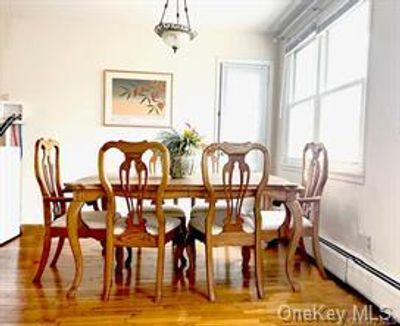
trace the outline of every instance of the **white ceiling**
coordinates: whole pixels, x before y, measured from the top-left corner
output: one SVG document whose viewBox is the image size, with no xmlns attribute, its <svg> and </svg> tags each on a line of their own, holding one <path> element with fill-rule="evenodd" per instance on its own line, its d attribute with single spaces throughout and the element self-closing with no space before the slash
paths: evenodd
<svg viewBox="0 0 400 326">
<path fill-rule="evenodd" d="M 47 16 L 55 18 L 81 19 L 90 21 L 119 22 L 138 25 L 153 26 L 160 20 L 165 0 L 0 0 L 8 13 L 17 16 L 28 17 L 26 16 L 40 17 Z M 187 0 L 192 26 L 196 29 L 221 29 L 248 30 L 260 32 L 274 32 L 280 18 L 288 9 L 296 4 L 300 0 Z M 175 6 L 175 0 L 170 0 L 169 12 L 174 16 Z"/>
</svg>

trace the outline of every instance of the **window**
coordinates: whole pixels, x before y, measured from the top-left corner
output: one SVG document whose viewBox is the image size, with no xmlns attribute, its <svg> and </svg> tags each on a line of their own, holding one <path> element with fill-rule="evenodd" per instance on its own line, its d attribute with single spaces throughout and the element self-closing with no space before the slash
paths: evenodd
<svg viewBox="0 0 400 326">
<path fill-rule="evenodd" d="M 367 65 L 369 33 L 369 3 L 365 0 L 342 16 L 320 33 L 311 36 L 287 55 L 288 68 L 286 98 L 286 148 L 285 163 L 290 165 L 299 164 L 304 144 L 309 141 L 322 141 L 326 146 L 329 152 L 331 171 L 359 174 L 363 173 L 363 155 L 364 121 Z"/>
<path fill-rule="evenodd" d="M 270 66 L 268 63 L 258 62 L 236 61 L 223 61 L 220 65 L 220 100 L 218 114 L 218 129 L 217 133 L 218 141 L 241 142 L 246 141 L 266 143 L 267 139 L 268 105 L 268 97 Z"/>
</svg>

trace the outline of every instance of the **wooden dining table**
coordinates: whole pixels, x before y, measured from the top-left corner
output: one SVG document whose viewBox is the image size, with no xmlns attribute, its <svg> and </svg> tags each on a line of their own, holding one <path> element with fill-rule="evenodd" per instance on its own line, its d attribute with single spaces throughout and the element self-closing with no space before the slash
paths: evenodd
<svg viewBox="0 0 400 326">
<path fill-rule="evenodd" d="M 83 259 L 78 234 L 78 230 L 81 222 L 79 218 L 81 209 L 85 203 L 92 202 L 105 197 L 105 193 L 97 176 L 88 176 L 65 184 L 66 190 L 71 191 L 73 195 L 73 199 L 68 208 L 67 215 L 67 224 L 68 236 L 74 259 L 75 265 L 75 272 L 73 281 L 67 293 L 67 297 L 71 298 L 75 296 L 81 282 L 83 273 Z M 302 191 L 302 187 L 283 178 L 271 175 L 273 176 L 269 176 L 268 184 L 265 190 L 268 194 L 267 198 L 272 198 L 280 202 L 284 203 L 290 213 L 293 220 L 293 231 L 286 257 L 286 273 L 288 281 L 293 291 L 299 290 L 299 286 L 293 277 L 295 251 L 302 233 L 302 209 L 297 199 L 298 193 Z M 201 176 L 192 176 L 180 179 L 170 179 L 164 194 L 165 199 L 192 198 L 207 198 L 207 192 L 202 180 Z M 253 197 L 255 196 L 258 183 L 256 174 L 250 181 L 246 196 Z M 213 179 L 213 185 L 216 191 L 221 193 L 221 198 L 224 191 L 221 177 L 215 176 Z M 113 187 L 119 187 L 119 178 L 110 176 L 110 181 Z M 156 186 L 157 180 L 150 178 L 148 187 Z"/>
</svg>

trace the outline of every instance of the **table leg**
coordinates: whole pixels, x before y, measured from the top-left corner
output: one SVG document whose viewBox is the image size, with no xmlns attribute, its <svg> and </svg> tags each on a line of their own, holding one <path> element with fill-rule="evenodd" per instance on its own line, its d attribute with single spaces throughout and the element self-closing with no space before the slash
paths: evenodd
<svg viewBox="0 0 400 326">
<path fill-rule="evenodd" d="M 287 278 L 293 291 L 299 290 L 299 286 L 293 277 L 295 253 L 301 237 L 303 225 L 302 224 L 302 209 L 300 203 L 296 200 L 291 200 L 285 203 L 285 204 L 289 211 L 293 220 L 293 231 L 288 250 L 286 258 L 286 272 Z"/>
<path fill-rule="evenodd" d="M 69 206 L 67 213 L 67 225 L 68 237 L 73 255 L 75 263 L 75 273 L 73 282 L 67 294 L 67 298 L 71 298 L 75 297 L 76 291 L 80 284 L 82 277 L 82 272 L 83 260 L 79 240 L 78 234 L 79 224 L 79 214 L 84 202 L 79 201 L 74 199 Z"/>
</svg>

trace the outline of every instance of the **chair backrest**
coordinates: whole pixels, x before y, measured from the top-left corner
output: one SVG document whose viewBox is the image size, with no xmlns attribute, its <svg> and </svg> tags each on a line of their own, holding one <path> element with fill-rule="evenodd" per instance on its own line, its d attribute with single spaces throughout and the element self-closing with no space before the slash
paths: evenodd
<svg viewBox="0 0 400 326">
<path fill-rule="evenodd" d="M 246 161 L 246 157 L 251 153 L 258 152 L 262 154 L 263 168 L 257 179 L 257 188 L 256 195 L 254 199 L 254 211 L 259 215 L 261 201 L 263 193 L 267 185 L 271 165 L 269 151 L 264 145 L 256 143 L 225 143 L 215 143 L 208 146 L 204 149 L 202 157 L 202 178 L 208 194 L 208 200 L 210 204 L 210 208 L 215 207 L 216 199 L 225 199 L 227 206 L 223 230 L 227 232 L 232 231 L 242 231 L 242 220 L 241 215 L 245 198 L 251 197 L 251 193 L 248 192 L 248 188 L 251 181 L 251 169 L 249 165 Z M 228 160 L 223 166 L 221 171 L 222 175 L 217 175 L 222 178 L 222 184 L 216 185 L 215 180 L 215 174 L 210 173 L 209 162 L 213 168 L 213 158 L 222 156 Z M 216 187 L 222 187 L 222 191 L 217 191 Z"/>
<path fill-rule="evenodd" d="M 151 175 L 155 175 L 157 171 L 157 168 L 159 160 L 159 155 L 157 150 L 151 149 L 151 156 L 149 159 L 149 172 Z"/>
<path fill-rule="evenodd" d="M 59 144 L 56 140 L 40 138 L 36 141 L 35 148 L 35 156 L 34 161 L 35 175 L 39 185 L 43 199 L 47 199 L 51 198 L 55 199 L 64 197 L 62 190 L 60 172 L 60 148 Z M 51 209 L 55 217 L 62 215 L 65 211 L 65 203 L 53 200 Z"/>
<path fill-rule="evenodd" d="M 211 161 L 212 169 L 212 173 L 218 173 L 219 167 L 219 158 L 218 153 L 213 153 L 215 154 L 210 155 L 210 157 L 209 157 Z M 209 145 L 210 144 L 203 143 L 200 146 L 200 148 L 203 152 Z"/>
<path fill-rule="evenodd" d="M 305 189 L 304 194 L 305 198 L 321 196 L 328 177 L 328 155 L 324 145 L 321 143 L 310 142 L 305 145 L 303 152 L 303 159 L 302 184 Z"/>
<path fill-rule="evenodd" d="M 107 195 L 108 205 L 108 210 L 112 212 L 116 211 L 116 197 L 123 197 L 126 203 L 128 211 L 127 222 L 127 231 L 141 232 L 145 232 L 145 222 L 143 218 L 143 204 L 145 200 L 151 200 L 155 205 L 157 217 L 159 221 L 159 233 L 163 232 L 164 228 L 164 217 L 162 209 L 162 203 L 165 189 L 168 183 L 169 159 L 169 154 L 167 149 L 162 143 L 145 141 L 139 142 L 112 141 L 104 144 L 99 151 L 98 164 L 100 181 Z M 114 149 L 123 154 L 123 159 L 118 168 L 118 176 L 111 176 L 107 174 L 105 163 L 106 154 L 110 149 Z M 142 156 L 147 152 L 156 153 L 161 163 L 161 175 L 150 179 L 150 162 Z"/>
</svg>

